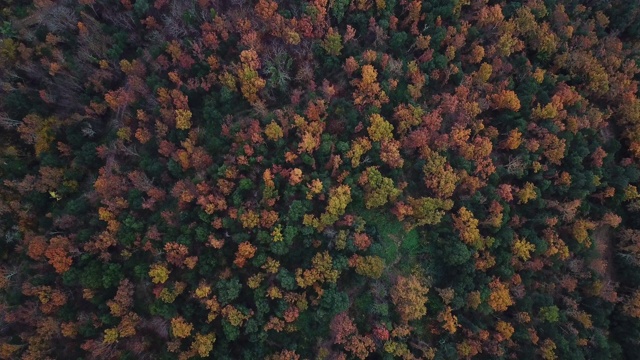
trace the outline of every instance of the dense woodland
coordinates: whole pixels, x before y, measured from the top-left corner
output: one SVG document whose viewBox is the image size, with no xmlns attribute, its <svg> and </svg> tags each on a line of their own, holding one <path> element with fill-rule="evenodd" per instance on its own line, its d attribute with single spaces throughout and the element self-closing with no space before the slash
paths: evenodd
<svg viewBox="0 0 640 360">
<path fill-rule="evenodd" d="M 181 0 L 3 0 L 0 17 L 0 359 L 626 359 L 637 359 L 640 342 L 640 98 L 640 3 L 626 0 Z"/>
</svg>

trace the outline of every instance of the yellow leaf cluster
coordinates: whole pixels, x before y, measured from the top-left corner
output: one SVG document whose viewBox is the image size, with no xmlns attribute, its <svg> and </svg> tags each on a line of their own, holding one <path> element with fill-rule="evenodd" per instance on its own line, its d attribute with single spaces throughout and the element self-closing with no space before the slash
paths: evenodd
<svg viewBox="0 0 640 360">
<path fill-rule="evenodd" d="M 270 257 L 268 257 L 265 263 L 262 267 L 267 273 L 276 274 L 278 271 L 280 267 L 280 262 Z"/>
<path fill-rule="evenodd" d="M 458 321 L 456 316 L 452 314 L 452 310 L 450 306 L 446 306 L 446 307 L 438 316 L 438 321 L 442 322 L 442 328 L 447 331 L 451 334 L 453 334 L 457 331 L 457 327 L 459 327 Z"/>
<path fill-rule="evenodd" d="M 258 73 L 256 70 L 245 64 L 243 64 L 241 68 L 238 72 L 238 76 L 240 80 L 241 84 L 241 91 L 244 97 L 251 103 L 255 103 L 258 99 L 258 92 L 263 89 L 266 85 L 266 81 L 264 79 L 260 78 Z"/>
<path fill-rule="evenodd" d="M 267 291 L 267 297 L 271 299 L 279 299 L 283 297 L 282 293 L 279 288 L 275 286 L 271 286 Z"/>
<path fill-rule="evenodd" d="M 314 194 L 315 195 L 321 193 L 322 189 L 323 189 L 323 185 L 322 181 L 318 179 L 314 179 L 310 184 L 306 184 L 308 188 L 307 199 L 312 199 Z"/>
<path fill-rule="evenodd" d="M 572 227 L 572 233 L 575 239 L 580 243 L 586 245 L 584 246 L 589 246 L 590 244 L 588 231 L 596 228 L 596 225 L 592 222 L 581 219 L 575 222 Z"/>
<path fill-rule="evenodd" d="M 210 286 L 203 283 L 198 286 L 198 287 L 195 291 L 195 296 L 200 299 L 208 297 L 211 292 L 211 288 Z"/>
<path fill-rule="evenodd" d="M 352 141 L 351 145 L 351 149 L 347 152 L 346 156 L 351 159 L 351 163 L 353 168 L 354 168 L 360 165 L 360 160 L 363 155 L 372 148 L 371 143 L 366 137 L 359 137 Z"/>
<path fill-rule="evenodd" d="M 175 337 L 182 338 L 187 338 L 191 333 L 193 329 L 193 325 L 185 321 L 185 319 L 181 317 L 176 317 L 171 319 L 171 329 L 172 333 Z"/>
<path fill-rule="evenodd" d="M 538 104 L 536 108 L 532 110 L 532 115 L 531 115 L 533 119 L 553 119 L 557 117 L 558 115 L 558 108 L 553 104 L 555 103 L 549 103 L 543 107 L 542 108 L 540 104 Z"/>
<path fill-rule="evenodd" d="M 511 324 L 503 321 L 498 321 L 496 325 L 496 331 L 502 335 L 506 340 L 510 339 L 513 334 L 515 330 Z"/>
<path fill-rule="evenodd" d="M 256 289 L 258 288 L 265 277 L 265 275 L 261 273 L 258 273 L 248 278 L 247 282 L 247 286 L 252 289 Z"/>
<path fill-rule="evenodd" d="M 460 238 L 467 244 L 479 247 L 481 246 L 481 236 L 478 227 L 479 221 L 473 217 L 473 213 L 464 207 L 461 207 L 458 212 L 458 215 L 453 215 L 454 223 L 454 227 L 458 230 Z"/>
<path fill-rule="evenodd" d="M 374 141 L 380 141 L 386 139 L 392 139 L 393 137 L 392 133 L 394 126 L 378 114 L 372 114 L 370 117 L 370 125 L 367 129 L 370 138 Z"/>
<path fill-rule="evenodd" d="M 119 337 L 118 330 L 114 328 L 110 329 L 106 329 L 104 332 L 104 336 L 103 343 L 108 344 L 116 343 Z"/>
<path fill-rule="evenodd" d="M 528 242 L 522 239 L 517 239 L 514 243 L 512 247 L 512 251 L 514 255 L 525 261 L 529 260 L 531 257 L 530 252 L 535 250 L 535 245 Z"/>
<path fill-rule="evenodd" d="M 539 84 L 541 84 L 544 80 L 546 70 L 545 72 L 545 70 L 541 68 L 538 68 L 534 71 L 533 76 L 534 80 Z"/>
<path fill-rule="evenodd" d="M 151 278 L 153 283 L 157 284 L 161 284 L 165 283 L 168 279 L 171 271 L 167 269 L 164 265 L 160 264 L 155 264 L 153 265 L 152 265 L 148 273 Z"/>
<path fill-rule="evenodd" d="M 240 215 L 240 220 L 244 229 L 251 229 L 257 227 L 260 219 L 258 213 L 252 210 L 249 210 Z"/>
<path fill-rule="evenodd" d="M 483 62 L 480 67 L 476 75 L 477 79 L 482 83 L 484 83 L 488 81 L 492 73 L 492 67 L 491 65 L 484 62 Z"/>
<path fill-rule="evenodd" d="M 489 306 L 495 311 L 501 312 L 506 311 L 508 307 L 514 304 L 514 303 L 510 295 L 509 290 L 505 284 L 496 279 L 490 284 L 491 292 L 488 301 Z"/>
<path fill-rule="evenodd" d="M 244 315 L 241 311 L 230 305 L 226 305 L 222 310 L 222 314 L 227 321 L 233 326 L 237 327 L 241 326 L 244 322 L 249 319 L 251 315 Z"/>
<path fill-rule="evenodd" d="M 525 185 L 517 194 L 519 200 L 518 204 L 525 204 L 529 202 L 531 200 L 536 199 L 537 195 L 537 194 L 535 190 L 536 188 L 533 183 L 530 182 L 526 182 Z"/>
<path fill-rule="evenodd" d="M 208 357 L 210 353 L 213 349 L 213 345 L 216 341 L 216 337 L 214 333 L 203 335 L 199 333 L 195 335 L 195 338 L 190 348 L 197 353 L 200 357 L 204 358 Z"/>
<path fill-rule="evenodd" d="M 283 137 L 284 135 L 282 128 L 274 121 L 273 121 L 267 125 L 266 126 L 264 132 L 268 139 L 275 141 Z"/>
<path fill-rule="evenodd" d="M 331 282 L 336 282 L 340 273 L 333 268 L 333 260 L 327 251 L 315 254 L 312 260 L 312 268 L 304 270 L 300 269 L 296 269 L 296 281 L 299 286 L 304 288 L 313 285 L 314 283 Z"/>
<path fill-rule="evenodd" d="M 192 115 L 191 111 L 187 110 L 180 109 L 176 110 L 175 109 L 176 123 L 176 128 L 180 130 L 188 130 L 191 126 L 191 119 Z"/>
<path fill-rule="evenodd" d="M 347 185 L 342 185 L 331 189 L 329 193 L 329 198 L 326 210 L 320 217 L 319 219 L 310 214 L 305 214 L 303 224 L 314 227 L 319 231 L 323 231 L 326 226 L 329 226 L 336 222 L 345 212 L 346 208 L 351 201 L 351 188 Z"/>
<path fill-rule="evenodd" d="M 271 234 L 273 241 L 274 242 L 278 242 L 283 241 L 284 238 L 282 232 L 282 227 L 281 225 L 277 225 L 274 229 Z"/>
<path fill-rule="evenodd" d="M 168 287 L 163 288 L 161 292 L 159 297 L 163 302 L 168 303 L 173 303 L 178 296 L 185 290 L 186 286 L 187 285 L 183 282 L 177 282 L 173 285 L 173 289 L 172 289 Z"/>
<path fill-rule="evenodd" d="M 391 291 L 391 298 L 401 319 L 405 322 L 422 318 L 427 312 L 426 306 L 428 289 L 419 278 L 414 275 L 407 277 L 399 276 Z"/>
<path fill-rule="evenodd" d="M 130 141 L 131 137 L 131 129 L 128 127 L 121 127 L 116 133 L 116 135 L 119 139 L 127 141 Z"/>
<path fill-rule="evenodd" d="M 383 259 L 378 256 L 360 256 L 356 258 L 355 265 L 355 270 L 357 274 L 368 277 L 373 279 L 377 279 L 381 277 L 385 267 L 385 263 Z"/>
</svg>

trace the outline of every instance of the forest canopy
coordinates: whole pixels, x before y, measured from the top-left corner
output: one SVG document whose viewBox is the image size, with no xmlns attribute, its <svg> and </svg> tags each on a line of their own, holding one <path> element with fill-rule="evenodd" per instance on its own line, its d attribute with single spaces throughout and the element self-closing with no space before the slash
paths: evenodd
<svg viewBox="0 0 640 360">
<path fill-rule="evenodd" d="M 622 0 L 195 0 L 4 0 L 0 15 L 0 359 L 436 359 L 636 359 L 640 340 L 640 102 L 640 3 Z"/>
</svg>

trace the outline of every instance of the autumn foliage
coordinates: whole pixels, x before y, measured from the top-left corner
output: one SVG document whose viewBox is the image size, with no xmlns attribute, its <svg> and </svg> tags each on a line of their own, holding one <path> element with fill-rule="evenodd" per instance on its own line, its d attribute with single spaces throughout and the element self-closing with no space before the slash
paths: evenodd
<svg viewBox="0 0 640 360">
<path fill-rule="evenodd" d="M 617 359 L 637 357 L 640 329 L 640 105 L 640 5 L 635 1 L 503 0 L 332 0 L 278 1 L 273 0 L 195 1 L 141 0 L 13 1 L 1 4 L 0 77 L 0 359 L 533 359 Z"/>
</svg>

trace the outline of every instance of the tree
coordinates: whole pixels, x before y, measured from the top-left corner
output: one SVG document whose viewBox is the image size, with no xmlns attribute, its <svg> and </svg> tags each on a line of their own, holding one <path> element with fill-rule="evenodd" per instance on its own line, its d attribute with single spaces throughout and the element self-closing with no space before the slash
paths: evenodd
<svg viewBox="0 0 640 360">
<path fill-rule="evenodd" d="M 199 333 L 196 333 L 193 341 L 191 345 L 191 350 L 199 355 L 199 356 L 204 358 L 208 356 L 213 349 L 213 345 L 216 340 L 216 336 L 212 333 L 204 335 Z"/>
<path fill-rule="evenodd" d="M 442 328 L 447 331 L 451 334 L 454 334 L 459 326 L 458 321 L 456 316 L 452 314 L 452 310 L 450 306 L 446 306 L 444 310 L 438 315 L 438 321 L 442 322 Z"/>
<path fill-rule="evenodd" d="M 411 215 L 414 220 L 411 223 L 411 227 L 426 225 L 434 225 L 440 222 L 446 211 L 450 210 L 454 203 L 450 200 L 443 200 L 425 197 L 417 199 L 410 197 L 407 200 L 410 211 L 399 210 L 405 207 L 403 203 L 396 203 L 396 215 L 400 218 L 399 214 L 406 213 Z"/>
<path fill-rule="evenodd" d="M 276 141 L 284 136 L 283 130 L 282 129 L 276 122 L 272 121 L 265 127 L 265 128 L 264 132 L 268 139 L 273 140 L 271 141 Z"/>
<path fill-rule="evenodd" d="M 354 267 L 357 274 L 375 279 L 377 279 L 381 277 L 385 267 L 385 263 L 383 259 L 378 256 L 362 256 L 354 255 L 350 260 L 350 264 Z"/>
<path fill-rule="evenodd" d="M 400 104 L 394 109 L 393 120 L 398 124 L 397 129 L 398 133 L 402 135 L 406 134 L 409 129 L 413 126 L 417 126 L 421 124 L 424 111 L 422 108 L 409 104 Z"/>
<path fill-rule="evenodd" d="M 165 283 L 168 279 L 171 271 L 167 269 L 164 265 L 160 264 L 155 264 L 153 265 L 152 265 L 148 273 L 151 278 L 153 283 L 160 284 L 161 284 Z"/>
<path fill-rule="evenodd" d="M 404 160 L 399 152 L 401 144 L 399 141 L 392 139 L 381 141 L 380 158 L 386 165 L 392 168 L 402 168 L 404 164 Z"/>
<path fill-rule="evenodd" d="M 176 110 L 175 109 L 176 127 L 177 129 L 184 130 L 188 130 L 191 126 L 192 124 L 190 120 L 191 120 L 192 114 L 189 110 L 185 110 L 180 109 Z"/>
<path fill-rule="evenodd" d="M 333 28 L 329 28 L 328 32 L 326 33 L 324 42 L 322 44 L 323 49 L 330 55 L 335 56 L 339 56 L 343 47 L 342 42 L 342 38 L 337 30 Z"/>
<path fill-rule="evenodd" d="M 366 171 L 362 175 L 359 182 L 364 185 L 366 191 L 365 200 L 365 206 L 369 209 L 384 206 L 388 201 L 393 201 L 401 194 L 401 190 L 395 188 L 393 180 L 389 178 L 383 177 L 379 170 L 373 167 L 368 167 Z"/>
<path fill-rule="evenodd" d="M 640 318 L 640 290 L 635 289 L 631 295 L 626 298 L 623 304 L 623 310 L 625 315 L 636 318 Z"/>
<path fill-rule="evenodd" d="M 531 258 L 530 252 L 535 250 L 535 245 L 528 242 L 524 239 L 517 239 L 512 246 L 512 250 L 513 254 L 525 262 Z"/>
<path fill-rule="evenodd" d="M 246 241 L 238 245 L 238 249 L 236 253 L 236 257 L 233 263 L 240 268 L 244 267 L 247 260 L 253 258 L 255 255 L 257 248 L 249 242 Z"/>
<path fill-rule="evenodd" d="M 185 338 L 189 337 L 193 329 L 193 325 L 185 321 L 184 317 L 176 317 L 171 319 L 171 330 L 174 337 L 181 338 Z"/>
<path fill-rule="evenodd" d="M 341 185 L 337 187 L 330 189 L 328 202 L 327 204 L 326 211 L 318 218 L 312 215 L 306 214 L 304 217 L 304 224 L 310 226 L 315 227 L 318 231 L 322 231 L 325 227 L 330 226 L 338 220 L 340 216 L 344 215 L 346 208 L 351 201 L 351 188 L 347 185 Z"/>
<path fill-rule="evenodd" d="M 519 200 L 518 204 L 525 204 L 534 199 L 537 197 L 536 189 L 534 184 L 530 182 L 526 182 L 524 187 L 520 190 L 518 191 L 517 195 Z"/>
<path fill-rule="evenodd" d="M 347 153 L 346 156 L 351 159 L 351 164 L 353 168 L 358 167 L 361 161 L 361 157 L 368 151 L 372 148 L 371 142 L 365 137 L 359 137 L 352 141 L 351 148 Z"/>
<path fill-rule="evenodd" d="M 398 276 L 394 285 L 390 292 L 392 301 L 398 314 L 403 322 L 419 319 L 426 315 L 426 310 L 427 294 L 429 290 L 424 284 L 422 280 L 414 275 L 410 275 L 409 277 Z"/>
<path fill-rule="evenodd" d="M 510 150 L 514 150 L 518 148 L 522 142 L 522 134 L 518 129 L 514 129 L 509 132 L 508 138 L 503 141 L 500 146 L 502 148 Z"/>
<path fill-rule="evenodd" d="M 70 240 L 64 237 L 55 237 L 51 239 L 48 247 L 44 254 L 49 261 L 49 263 L 53 266 L 57 273 L 61 274 L 69 270 L 73 262 L 72 258 L 68 255 L 68 251 Z"/>
<path fill-rule="evenodd" d="M 500 92 L 492 95 L 490 98 L 492 105 L 495 109 L 505 109 L 510 110 L 516 112 L 520 110 L 521 105 L 519 100 L 517 96 L 514 91 L 508 90 L 503 90 Z"/>
<path fill-rule="evenodd" d="M 480 248 L 484 247 L 482 243 L 482 239 L 478 229 L 478 225 L 479 221 L 475 219 L 472 213 L 464 207 L 461 207 L 458 212 L 458 215 L 453 215 L 454 225 L 460 237 L 466 244 L 471 245 L 475 247 Z"/>
<path fill-rule="evenodd" d="M 389 140 L 394 138 L 392 133 L 393 129 L 393 125 L 386 120 L 378 114 L 372 114 L 370 117 L 370 125 L 367 129 L 369 136 L 373 141 Z"/>
<path fill-rule="evenodd" d="M 496 330 L 501 336 L 504 340 L 509 340 L 515 331 L 514 327 L 509 323 L 504 321 L 498 321 L 496 325 Z"/>
<path fill-rule="evenodd" d="M 331 322 L 330 327 L 335 344 L 345 344 L 351 336 L 357 333 L 358 331 L 351 317 L 349 317 L 347 313 L 344 312 L 337 315 L 333 318 Z"/>
<path fill-rule="evenodd" d="M 266 86 L 266 81 L 260 77 L 257 71 L 261 66 L 257 53 L 253 50 L 243 50 L 240 55 L 241 63 L 237 70 L 237 75 L 240 82 L 241 90 L 244 97 L 251 103 L 256 103 L 258 100 L 258 92 Z"/>
<path fill-rule="evenodd" d="M 496 278 L 488 285 L 491 290 L 488 301 L 489 306 L 495 311 L 499 312 L 503 312 L 507 310 L 510 305 L 511 307 L 514 303 L 510 295 L 509 290 L 506 285 Z"/>
<path fill-rule="evenodd" d="M 356 86 L 356 90 L 353 94 L 354 104 L 361 108 L 367 105 L 369 105 L 380 108 L 382 104 L 387 103 L 389 99 L 386 94 L 381 88 L 377 80 L 378 73 L 373 66 L 369 64 L 362 66 L 362 79 L 357 79 L 352 81 L 352 85 Z"/>
</svg>

